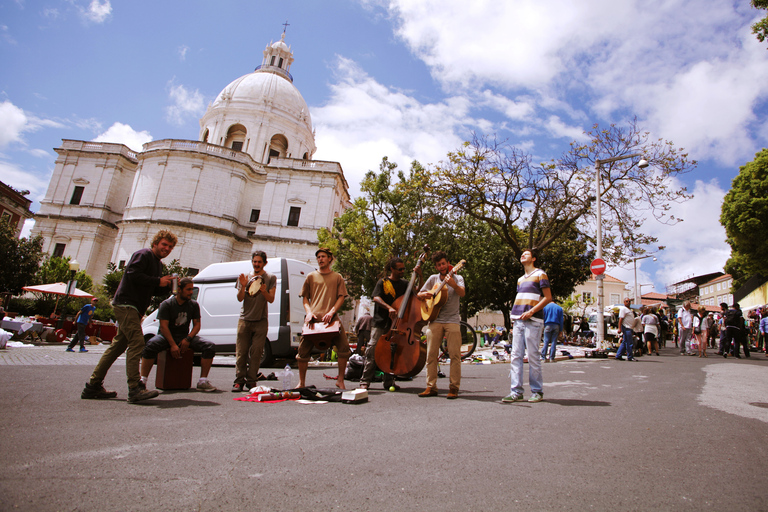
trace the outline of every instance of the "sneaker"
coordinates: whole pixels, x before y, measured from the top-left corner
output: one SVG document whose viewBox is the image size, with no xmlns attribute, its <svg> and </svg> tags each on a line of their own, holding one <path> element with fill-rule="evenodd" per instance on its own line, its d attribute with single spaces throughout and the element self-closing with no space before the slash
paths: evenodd
<svg viewBox="0 0 768 512">
<path fill-rule="evenodd" d="M 80 353 L 87 352 L 89 351 L 83 347 L 82 349 L 81 347 L 79 351 Z"/>
<path fill-rule="evenodd" d="M 528 402 L 530 403 L 534 403 L 543 401 L 543 394 L 541 393 L 533 393 L 531 397 L 529 398 Z"/>
<path fill-rule="evenodd" d="M 87 382 L 81 394 L 81 399 L 103 399 L 114 398 L 118 395 L 116 391 L 109 391 L 104 389 L 102 383 L 100 383 L 93 385 Z"/>
<path fill-rule="evenodd" d="M 68 352 L 75 352 L 75 350 L 73 349 L 68 347 L 65 351 Z"/>
<path fill-rule="evenodd" d="M 511 403 L 523 400 L 523 396 L 519 394 L 515 393 L 513 393 L 501 399 L 502 404 L 503 403 Z"/>
<path fill-rule="evenodd" d="M 145 400 L 157 397 L 160 393 L 156 390 L 151 390 L 141 389 L 141 386 L 138 386 L 129 390 L 128 401 L 130 403 L 134 403 Z"/>
<path fill-rule="evenodd" d="M 206 380 L 207 381 L 198 381 L 196 388 L 198 390 L 206 392 L 212 392 L 217 390 L 217 388 L 210 383 L 210 382 Z"/>
</svg>

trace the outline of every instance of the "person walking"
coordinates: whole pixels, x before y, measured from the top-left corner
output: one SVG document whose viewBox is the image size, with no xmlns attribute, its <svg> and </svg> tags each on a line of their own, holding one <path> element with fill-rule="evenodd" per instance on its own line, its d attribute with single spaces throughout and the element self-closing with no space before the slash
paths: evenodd
<svg viewBox="0 0 768 512">
<path fill-rule="evenodd" d="M 620 327 L 622 335 L 622 340 L 615 356 L 616 360 L 623 360 L 623 354 L 627 353 L 627 361 L 635 361 L 633 342 L 635 318 L 633 313 L 630 308 L 632 300 L 628 297 L 624 299 L 624 306 L 620 306 L 618 314 Z"/>
<path fill-rule="evenodd" d="M 660 320 L 657 314 L 655 307 L 645 307 L 641 320 L 643 327 L 643 335 L 647 346 L 648 354 L 654 353 L 659 356 L 659 351 L 658 340 L 661 331 L 660 326 Z"/>
<path fill-rule="evenodd" d="M 557 341 L 559 334 L 564 330 L 564 317 L 563 308 L 554 302 L 550 302 L 543 307 L 544 321 L 544 325 L 543 338 L 544 342 L 541 355 L 545 363 L 555 361 Z"/>
<path fill-rule="evenodd" d="M 91 321 L 96 309 L 99 300 L 97 297 L 93 297 L 90 303 L 84 305 L 81 309 L 76 317 L 75 323 L 76 327 L 76 333 L 73 337 L 66 350 L 68 352 L 74 352 L 74 347 L 79 341 L 81 353 L 88 352 L 84 345 L 86 334 L 86 328 Z"/>
<path fill-rule="evenodd" d="M 150 249 L 140 249 L 133 254 L 126 267 L 113 300 L 113 309 L 118 325 L 118 331 L 108 349 L 103 353 L 81 395 L 81 399 L 94 399 L 113 398 L 117 396 L 116 391 L 107 391 L 103 386 L 103 382 L 109 370 L 118 357 L 127 351 L 126 358 L 126 376 L 129 390 L 128 395 L 128 402 L 132 403 L 156 397 L 160 393 L 156 390 L 148 391 L 140 382 L 140 360 L 146 344 L 140 322 L 150 303 L 152 296 L 169 292 L 174 277 L 162 274 L 162 259 L 169 255 L 177 243 L 177 238 L 171 231 L 159 230 L 152 240 Z"/>
</svg>

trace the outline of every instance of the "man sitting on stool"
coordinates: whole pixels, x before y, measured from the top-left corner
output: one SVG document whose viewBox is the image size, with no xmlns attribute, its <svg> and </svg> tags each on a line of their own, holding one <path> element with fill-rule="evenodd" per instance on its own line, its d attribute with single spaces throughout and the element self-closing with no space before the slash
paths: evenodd
<svg viewBox="0 0 768 512">
<path fill-rule="evenodd" d="M 197 384 L 197 389 L 208 392 L 217 390 L 207 379 L 215 353 L 215 345 L 211 342 L 200 338 L 197 334 L 201 327 L 200 305 L 192 297 L 194 287 L 192 279 L 185 277 L 179 281 L 177 296 L 171 296 L 160 304 L 157 317 L 160 323 L 159 333 L 148 341 L 142 355 L 141 368 L 141 384 L 145 386 L 148 377 L 158 353 L 170 349 L 172 357 L 179 359 L 182 353 L 189 349 L 194 351 L 201 352 L 201 367 L 200 378 Z M 189 330 L 190 322 L 193 323 L 192 331 Z"/>
</svg>

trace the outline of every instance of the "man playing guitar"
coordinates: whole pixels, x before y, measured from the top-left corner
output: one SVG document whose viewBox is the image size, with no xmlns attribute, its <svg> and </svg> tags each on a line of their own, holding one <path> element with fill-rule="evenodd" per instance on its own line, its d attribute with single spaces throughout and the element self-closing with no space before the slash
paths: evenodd
<svg viewBox="0 0 768 512">
<path fill-rule="evenodd" d="M 448 260 L 445 252 L 437 251 L 432 256 L 432 260 L 439 273 L 429 277 L 417 296 L 423 300 L 432 299 L 432 288 L 439 283 L 444 282 L 443 292 L 448 294 L 447 300 L 434 320 L 429 323 L 427 333 L 427 378 L 426 389 L 418 395 L 422 397 L 437 396 L 437 371 L 439 351 L 442 340 L 445 335 L 450 361 L 450 377 L 448 399 L 454 399 L 458 397 L 461 377 L 461 341 L 459 299 L 465 295 L 464 279 L 460 276 L 450 274 L 452 267 Z"/>
</svg>

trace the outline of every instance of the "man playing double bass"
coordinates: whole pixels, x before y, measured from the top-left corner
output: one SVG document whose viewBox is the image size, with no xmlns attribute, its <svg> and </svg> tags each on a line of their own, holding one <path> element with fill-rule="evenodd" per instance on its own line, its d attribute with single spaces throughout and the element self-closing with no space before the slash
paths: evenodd
<svg viewBox="0 0 768 512">
<path fill-rule="evenodd" d="M 390 330 L 393 320 L 398 316 L 398 311 L 393 305 L 396 299 L 404 295 L 408 287 L 408 282 L 402 279 L 405 272 L 405 263 L 398 257 L 392 257 L 385 266 L 385 272 L 389 272 L 389 276 L 378 280 L 372 294 L 372 300 L 375 302 L 371 336 L 365 352 L 366 360 L 360 384 L 360 388 L 367 389 L 370 385 L 376 369 L 375 358 L 375 351 L 378 340 Z M 394 375 L 384 372 L 383 381 L 384 389 L 399 389 L 394 380 Z M 421 270 L 419 266 L 417 272 L 421 275 Z"/>
<path fill-rule="evenodd" d="M 461 341 L 459 299 L 465 295 L 464 279 L 459 275 L 448 275 L 452 268 L 444 251 L 437 251 L 431 256 L 438 273 L 430 276 L 418 294 L 419 298 L 426 300 L 432 297 L 430 291 L 436 284 L 445 281 L 444 292 L 448 294 L 447 299 L 434 321 L 430 322 L 427 331 L 427 357 L 426 361 L 427 373 L 426 390 L 418 395 L 421 397 L 437 396 L 437 372 L 439 351 L 444 335 L 447 342 L 448 353 L 450 358 L 450 377 L 448 399 L 454 399 L 458 397 L 461 377 Z"/>
</svg>

